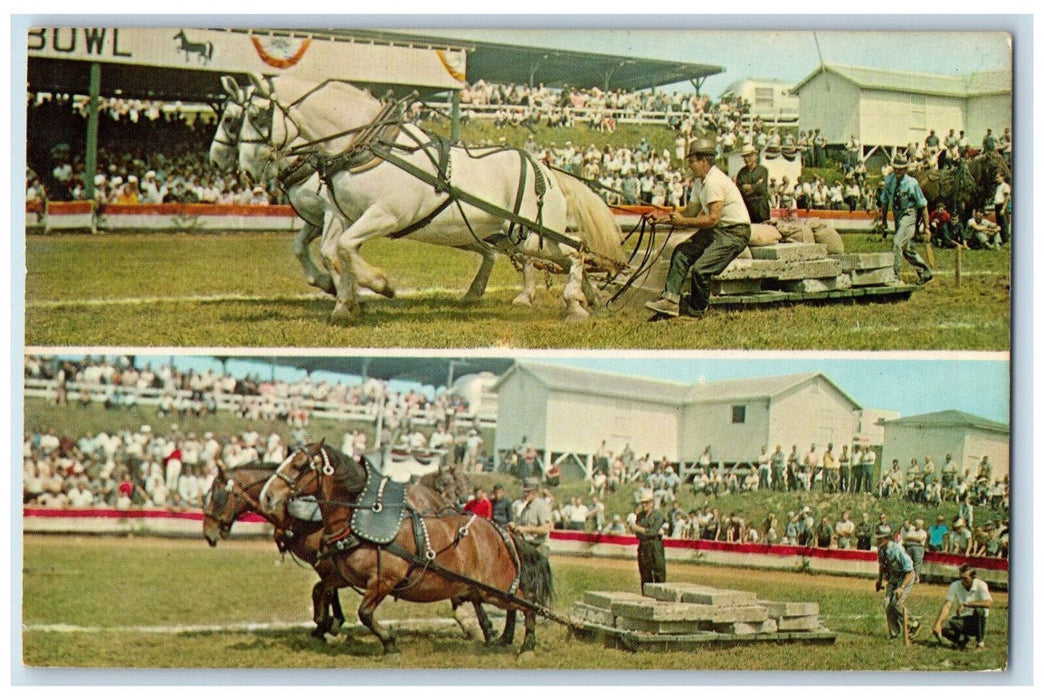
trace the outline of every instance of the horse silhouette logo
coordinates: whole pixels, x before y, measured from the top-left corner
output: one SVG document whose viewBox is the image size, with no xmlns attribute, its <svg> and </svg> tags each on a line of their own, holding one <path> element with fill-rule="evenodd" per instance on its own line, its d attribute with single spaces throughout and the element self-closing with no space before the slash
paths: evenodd
<svg viewBox="0 0 1044 700">
<path fill-rule="evenodd" d="M 186 62 L 189 62 L 192 54 L 196 54 L 197 62 L 203 64 L 209 63 L 212 57 L 214 48 L 213 43 L 209 41 L 205 42 L 196 42 L 190 40 L 182 29 L 173 38 L 177 43 L 176 51 L 184 53 Z"/>
</svg>

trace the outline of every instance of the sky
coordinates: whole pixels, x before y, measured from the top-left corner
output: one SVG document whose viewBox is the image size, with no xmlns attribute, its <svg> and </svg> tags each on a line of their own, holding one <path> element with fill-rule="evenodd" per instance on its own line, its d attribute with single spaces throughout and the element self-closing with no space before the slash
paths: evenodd
<svg viewBox="0 0 1044 700">
<path fill-rule="evenodd" d="M 674 21 L 644 17 L 642 23 L 659 29 L 498 29 L 496 23 L 484 29 L 419 28 L 415 31 L 448 39 L 468 39 L 716 65 L 726 68 L 723 74 L 707 78 L 703 92 L 716 98 L 732 82 L 749 78 L 782 80 L 797 83 L 824 62 L 954 76 L 985 70 L 996 70 L 1011 67 L 1011 48 L 1008 35 L 997 31 L 928 32 L 796 30 L 780 31 L 727 31 L 698 29 L 708 23 L 727 27 L 721 19 L 689 17 Z M 745 20 L 755 26 L 786 26 L 787 18 Z M 608 18 L 580 18 L 579 27 L 606 22 Z M 551 26 L 547 18 L 528 21 L 537 26 Z M 852 19 L 850 27 L 866 26 L 868 22 Z M 617 24 L 629 21 L 627 17 L 615 20 Z M 688 25 L 691 29 L 664 29 Z M 515 18 L 514 25 L 528 23 Z M 632 18 L 631 26 L 642 26 Z"/>
<path fill-rule="evenodd" d="M 760 377 L 821 371 L 864 408 L 896 411 L 905 416 L 945 410 L 958 410 L 1010 425 L 1009 377 L 1010 367 L 1006 357 L 998 353 L 956 359 L 937 356 L 899 357 L 889 354 L 882 359 L 863 353 L 843 358 L 804 354 L 797 356 L 748 356 L 738 360 L 728 356 L 667 357 L 657 355 L 573 353 L 567 356 L 541 354 L 527 357 L 531 361 L 566 365 L 600 371 L 692 384 L 728 379 Z M 249 374 L 260 380 L 278 379 L 292 381 L 308 376 L 305 371 L 269 364 L 264 357 L 228 359 L 227 370 L 239 379 Z M 157 366 L 172 362 L 180 370 L 221 371 L 221 362 L 211 355 L 138 355 L 136 364 Z M 362 380 L 358 377 L 315 372 L 312 379 L 355 384 Z M 402 382 L 392 382 L 391 389 L 398 391 L 421 389 L 431 396 L 435 389 Z"/>
</svg>

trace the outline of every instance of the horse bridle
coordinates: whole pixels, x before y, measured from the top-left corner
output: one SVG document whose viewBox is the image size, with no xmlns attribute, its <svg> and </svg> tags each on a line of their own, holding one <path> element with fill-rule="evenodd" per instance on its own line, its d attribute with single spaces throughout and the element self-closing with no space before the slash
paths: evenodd
<svg viewBox="0 0 1044 700">
<path fill-rule="evenodd" d="M 239 485 L 232 476 L 229 476 L 223 488 L 232 498 L 238 497 L 247 503 L 250 509 L 256 512 L 260 512 L 260 503 L 248 494 L 248 489 L 260 483 L 266 482 L 272 477 L 267 477 L 253 481 L 245 487 Z M 228 520 L 213 513 L 205 512 L 205 514 L 214 518 L 223 532 L 228 532 L 235 522 L 236 518 Z M 228 508 L 226 507 L 222 509 L 222 515 Z"/>
</svg>

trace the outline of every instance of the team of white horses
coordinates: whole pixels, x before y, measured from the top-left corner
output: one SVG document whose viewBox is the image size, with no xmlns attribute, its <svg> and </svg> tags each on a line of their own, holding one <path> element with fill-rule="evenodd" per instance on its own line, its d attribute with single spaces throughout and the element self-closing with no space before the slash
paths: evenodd
<svg viewBox="0 0 1044 700">
<path fill-rule="evenodd" d="M 563 294 L 569 320 L 584 320 L 600 296 L 585 276 L 585 268 L 612 270 L 625 266 L 620 229 L 604 201 L 578 179 L 548 168 L 519 149 L 451 147 L 403 120 L 396 103 L 384 102 L 342 81 L 309 82 L 285 75 L 269 79 L 254 75 L 245 87 L 227 75 L 222 81 L 228 96 L 209 154 L 213 165 L 226 171 L 237 167 L 255 183 L 277 176 L 292 206 L 305 223 L 294 244 L 308 282 L 334 295 L 337 301 L 330 318 L 333 323 L 350 324 L 359 316 L 358 286 L 391 298 L 395 293 L 385 274 L 361 258 L 360 245 L 373 238 L 392 236 L 473 251 L 483 256 L 482 264 L 464 299 L 473 300 L 483 295 L 498 249 L 517 259 L 523 271 L 523 288 L 514 303 L 531 304 L 536 288 L 532 260 L 542 260 L 569 273 Z M 320 236 L 321 267 L 311 260 L 308 243 Z"/>
</svg>

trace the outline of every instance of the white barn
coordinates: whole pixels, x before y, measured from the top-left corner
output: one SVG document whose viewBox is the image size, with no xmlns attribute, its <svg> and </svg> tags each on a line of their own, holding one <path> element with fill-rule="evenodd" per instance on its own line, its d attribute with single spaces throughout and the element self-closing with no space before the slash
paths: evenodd
<svg viewBox="0 0 1044 700">
<path fill-rule="evenodd" d="M 1010 427 L 1006 425 L 957 410 L 948 410 L 884 421 L 884 433 L 885 439 L 881 465 L 890 465 L 893 459 L 898 459 L 904 474 L 913 457 L 923 466 L 926 455 L 931 455 L 939 470 L 944 462 L 946 454 L 951 454 L 956 464 L 974 476 L 981 458 L 988 455 L 994 477 L 1004 477 L 1010 473 Z"/>
<path fill-rule="evenodd" d="M 494 449 L 498 460 L 524 439 L 568 472 L 590 474 L 593 455 L 603 440 L 614 454 L 629 446 L 638 456 L 646 453 L 686 466 L 696 461 L 706 445 L 711 444 L 714 460 L 732 464 L 754 461 L 763 445 L 797 445 L 803 453 L 812 442 L 822 449 L 829 441 L 839 448 L 856 434 L 858 404 L 822 372 L 759 378 L 716 381 L 693 385 L 524 361 L 520 361 L 497 382 L 498 416 Z"/>
<path fill-rule="evenodd" d="M 945 76 L 832 64 L 823 64 L 793 87 L 799 98 L 799 128 L 804 131 L 819 128 L 829 144 L 845 144 L 854 133 L 864 146 L 904 147 L 913 142 L 922 143 L 932 128 L 942 140 L 950 128 L 964 130 L 972 146 L 978 146 L 988 127 L 998 134 L 1012 123 L 1012 70 L 982 72 L 963 76 Z"/>
<path fill-rule="evenodd" d="M 767 119 L 783 121 L 793 121 L 799 117 L 799 98 L 792 92 L 793 84 L 784 81 L 749 78 L 731 83 L 722 93 L 721 98 L 725 99 L 738 97 L 746 100 L 751 106 L 751 115 Z"/>
</svg>

